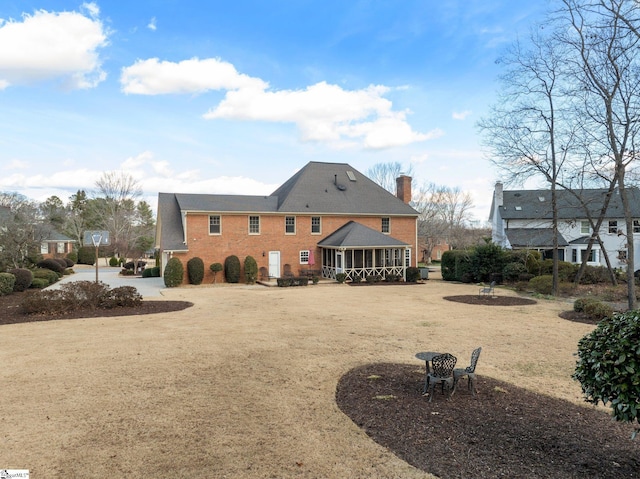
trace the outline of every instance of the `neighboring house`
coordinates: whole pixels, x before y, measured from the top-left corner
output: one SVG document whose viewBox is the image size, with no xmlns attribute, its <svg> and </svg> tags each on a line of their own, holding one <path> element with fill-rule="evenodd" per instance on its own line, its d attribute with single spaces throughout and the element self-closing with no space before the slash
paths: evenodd
<svg viewBox="0 0 640 479">
<path fill-rule="evenodd" d="M 420 260 L 423 263 L 429 263 L 432 261 L 441 261 L 442 255 L 445 251 L 449 251 L 451 248 L 446 239 L 443 238 L 419 236 L 418 242 L 421 253 Z"/>
<path fill-rule="evenodd" d="M 56 231 L 53 227 L 45 225 L 38 225 L 35 229 L 35 233 L 40 242 L 40 253 L 45 259 L 50 258 L 65 257 L 67 254 L 72 252 L 77 241 L 63 234 Z"/>
<path fill-rule="evenodd" d="M 544 258 L 552 258 L 553 248 L 551 194 L 550 190 L 503 190 L 503 183 L 497 182 L 495 187 L 490 219 L 492 226 L 492 239 L 494 243 L 510 249 L 530 249 L 540 251 Z M 572 193 L 565 190 L 557 190 L 558 218 L 558 248 L 560 260 L 579 264 L 585 255 L 589 239 L 594 233 L 590 225 L 589 216 L 596 222 L 604 203 L 607 189 L 587 189 L 579 192 L 588 209 L 589 214 Z M 624 216 L 622 202 L 617 188 L 610 200 L 605 219 L 601 226 L 599 233 L 613 268 L 626 268 L 627 242 Z M 640 264 L 640 191 L 636 188 L 627 188 L 631 200 L 633 221 L 633 238 L 635 250 L 635 264 Z M 606 265 L 600 246 L 596 240 L 593 245 L 587 264 L 592 265 Z"/>
<path fill-rule="evenodd" d="M 393 195 L 347 164 L 310 162 L 269 196 L 159 193 L 156 233 L 156 248 L 160 251 L 163 268 L 170 257 L 178 257 L 185 266 L 190 258 L 199 257 L 205 262 L 205 281 L 214 281 L 209 265 L 213 263 L 224 263 L 226 257 L 236 255 L 243 264 L 245 256 L 254 256 L 263 276 L 277 278 L 285 275 L 314 274 L 327 278 L 335 278 L 337 273 L 347 273 L 347 279 L 377 275 L 399 274 L 405 277 L 406 267 L 417 265 L 417 211 L 408 204 L 411 199 L 411 177 L 403 176 L 397 179 L 398 195 Z"/>
</svg>

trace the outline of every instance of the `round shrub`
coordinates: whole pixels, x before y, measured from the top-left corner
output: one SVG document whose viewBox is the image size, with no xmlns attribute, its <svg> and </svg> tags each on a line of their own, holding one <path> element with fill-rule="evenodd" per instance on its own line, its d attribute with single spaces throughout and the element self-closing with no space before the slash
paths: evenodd
<svg viewBox="0 0 640 479">
<path fill-rule="evenodd" d="M 109 266 L 114 267 L 120 266 L 119 265 L 119 259 L 114 256 L 112 256 L 109 260 Z"/>
<path fill-rule="evenodd" d="M 613 415 L 616 420 L 626 422 L 640 421 L 640 408 L 638 408 L 638 399 L 640 395 L 640 339 L 640 311 L 634 310 L 621 314 L 617 314 L 601 321 L 593 331 L 578 342 L 578 360 L 573 378 L 579 381 L 586 401 L 595 404 L 601 402 L 606 405 L 610 403 Z M 640 427 L 634 432 L 633 437 L 640 431 Z"/>
<path fill-rule="evenodd" d="M 75 264 L 75 263 L 71 258 L 67 257 L 62 259 L 66 262 L 66 267 L 69 268 L 73 267 Z"/>
<path fill-rule="evenodd" d="M 78 249 L 77 255 L 77 263 L 79 264 L 94 265 L 96 261 L 95 254 L 95 247 L 89 246 L 83 246 Z"/>
<path fill-rule="evenodd" d="M 138 307 L 142 302 L 142 297 L 138 292 L 136 288 L 131 286 L 120 286 L 109 291 L 100 299 L 100 308 L 112 309 L 118 307 Z"/>
<path fill-rule="evenodd" d="M 336 281 L 341 284 L 345 282 L 347 277 L 346 273 L 337 273 L 336 276 Z"/>
<path fill-rule="evenodd" d="M 55 272 L 49 269 L 43 268 L 38 268 L 33 271 L 34 282 L 36 278 L 47 280 L 48 284 L 52 284 L 58 281 L 59 277 Z"/>
<path fill-rule="evenodd" d="M 599 301 L 596 301 L 585 304 L 584 308 L 584 312 L 592 318 L 597 320 L 601 320 L 605 318 L 613 316 L 613 308 L 609 305 L 605 303 Z"/>
<path fill-rule="evenodd" d="M 188 260 L 187 265 L 187 272 L 190 284 L 199 285 L 202 283 L 204 276 L 204 263 L 202 259 L 198 257 L 195 257 Z"/>
<path fill-rule="evenodd" d="M 258 266 L 256 260 L 251 256 L 247 256 L 244 261 L 244 268 L 246 279 L 247 284 L 253 284 L 256 282 L 258 273 Z"/>
<path fill-rule="evenodd" d="M 46 259 L 37 263 L 37 268 L 43 268 L 48 269 L 57 273 L 61 276 L 66 268 L 66 262 L 64 268 L 59 262 L 54 259 Z"/>
<path fill-rule="evenodd" d="M 53 260 L 57 262 L 63 269 L 63 273 L 67 266 L 68 268 L 66 260 L 62 258 L 53 258 Z"/>
<path fill-rule="evenodd" d="M 224 264 L 224 272 L 227 283 L 238 283 L 240 278 L 240 271 L 241 267 L 239 258 L 235 255 L 231 255 L 226 258 Z"/>
<path fill-rule="evenodd" d="M 78 254 L 75 250 L 69 253 L 68 252 L 66 259 L 68 259 L 72 264 L 68 266 L 74 266 L 78 259 Z"/>
<path fill-rule="evenodd" d="M 532 278 L 529 282 L 530 287 L 537 293 L 548 295 L 552 293 L 552 289 L 553 279 L 551 275 L 542 275 Z"/>
<path fill-rule="evenodd" d="M 157 277 L 161 276 L 160 275 L 160 268 L 158 267 L 150 267 L 152 268 L 147 268 L 143 270 L 142 274 L 142 278 Z"/>
<path fill-rule="evenodd" d="M 0 296 L 6 295 L 12 293 L 14 289 L 16 278 L 13 274 L 9 273 L 0 273 Z"/>
<path fill-rule="evenodd" d="M 585 306 L 590 303 L 597 302 L 599 301 L 594 298 L 578 298 L 574 301 L 573 310 L 576 312 L 584 312 L 585 310 Z"/>
<path fill-rule="evenodd" d="M 31 283 L 30 288 L 37 289 L 41 289 L 46 288 L 50 284 L 48 280 L 43 278 L 34 278 Z"/>
<path fill-rule="evenodd" d="M 28 269 L 22 268 L 19 268 L 8 271 L 15 276 L 15 282 L 13 290 L 15 292 L 21 292 L 27 290 L 31 286 L 33 279 L 33 273 Z"/>
<path fill-rule="evenodd" d="M 415 267 L 408 267 L 406 270 L 406 281 L 409 282 L 416 282 L 420 280 L 421 278 L 420 269 Z"/>
<path fill-rule="evenodd" d="M 82 308 L 95 309 L 99 307 L 103 299 L 109 290 L 108 285 L 100 281 L 99 282 L 84 280 L 86 281 L 76 281 L 67 283 L 60 286 L 60 290 L 68 301 L 72 303 L 73 309 L 78 309 Z"/>
<path fill-rule="evenodd" d="M 183 280 L 184 272 L 184 268 L 181 262 L 178 258 L 172 257 L 168 261 L 164 271 L 164 283 L 166 287 L 176 287 L 182 284 Z"/>
</svg>

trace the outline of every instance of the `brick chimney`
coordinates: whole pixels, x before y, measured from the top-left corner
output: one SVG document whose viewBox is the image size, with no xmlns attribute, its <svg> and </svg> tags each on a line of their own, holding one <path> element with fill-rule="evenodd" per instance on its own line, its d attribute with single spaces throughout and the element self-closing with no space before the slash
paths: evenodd
<svg viewBox="0 0 640 479">
<path fill-rule="evenodd" d="M 411 186 L 412 178 L 408 176 L 404 175 L 400 175 L 396 180 L 397 192 L 396 196 L 404 202 L 404 203 L 409 204 L 412 198 L 411 190 Z"/>
</svg>

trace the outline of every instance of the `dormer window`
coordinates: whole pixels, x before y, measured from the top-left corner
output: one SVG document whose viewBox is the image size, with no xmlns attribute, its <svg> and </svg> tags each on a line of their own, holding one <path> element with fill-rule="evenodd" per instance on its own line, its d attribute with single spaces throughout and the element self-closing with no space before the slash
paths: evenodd
<svg viewBox="0 0 640 479">
<path fill-rule="evenodd" d="M 543 196 L 539 196 L 538 198 L 540 202 L 544 202 L 545 201 L 545 197 Z"/>
</svg>

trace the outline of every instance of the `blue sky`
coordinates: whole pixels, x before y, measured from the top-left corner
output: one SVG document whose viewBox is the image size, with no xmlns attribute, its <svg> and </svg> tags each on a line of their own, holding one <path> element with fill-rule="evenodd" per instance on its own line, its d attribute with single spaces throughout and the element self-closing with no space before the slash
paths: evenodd
<svg viewBox="0 0 640 479">
<path fill-rule="evenodd" d="M 475 219 L 487 219 L 493 186 L 499 174 L 484 157 L 475 124 L 495 99 L 499 69 L 495 62 L 504 48 L 541 18 L 548 3 L 505 0 L 396 0 L 364 1 L 324 0 L 148 1 L 144 0 L 95 2 L 4 0 L 0 5 L 0 191 L 21 193 L 40 202 L 53 194 L 65 201 L 79 189 L 90 191 L 103 171 L 123 170 L 136 178 L 143 188 L 145 199 L 155 206 L 157 192 L 268 194 L 309 161 L 346 162 L 362 172 L 377 163 L 398 162 L 414 169 L 414 190 L 426 182 L 458 187 L 473 194 Z"/>
</svg>

